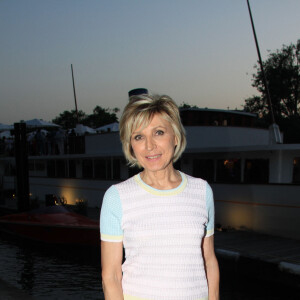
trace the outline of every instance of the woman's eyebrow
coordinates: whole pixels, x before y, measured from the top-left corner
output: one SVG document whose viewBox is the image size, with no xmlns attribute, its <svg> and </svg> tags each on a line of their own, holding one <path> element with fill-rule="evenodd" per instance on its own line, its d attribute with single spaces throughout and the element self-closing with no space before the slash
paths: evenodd
<svg viewBox="0 0 300 300">
<path fill-rule="evenodd" d="M 159 125 L 152 128 L 153 129 L 162 128 L 166 129 L 168 128 L 162 125 Z"/>
<path fill-rule="evenodd" d="M 135 131 L 133 132 L 132 132 L 131 136 L 138 134 L 142 133 L 140 132 L 142 131 Z"/>
<path fill-rule="evenodd" d="M 154 129 L 161 128 L 166 129 L 168 128 L 163 125 L 159 125 L 157 126 L 156 126 L 152 128 L 150 129 L 152 130 L 156 130 Z M 139 134 L 141 134 L 143 130 L 139 131 L 136 131 L 132 132 L 132 135 Z"/>
</svg>

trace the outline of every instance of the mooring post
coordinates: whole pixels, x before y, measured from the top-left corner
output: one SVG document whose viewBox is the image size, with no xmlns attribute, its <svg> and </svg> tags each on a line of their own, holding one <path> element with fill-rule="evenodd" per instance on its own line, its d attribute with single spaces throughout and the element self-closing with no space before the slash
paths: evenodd
<svg viewBox="0 0 300 300">
<path fill-rule="evenodd" d="M 15 148 L 16 170 L 16 191 L 17 199 L 18 211 L 25 211 L 29 210 L 30 206 L 29 195 L 29 185 L 28 162 L 28 153 L 26 131 L 26 123 L 14 123 L 15 137 Z"/>
</svg>

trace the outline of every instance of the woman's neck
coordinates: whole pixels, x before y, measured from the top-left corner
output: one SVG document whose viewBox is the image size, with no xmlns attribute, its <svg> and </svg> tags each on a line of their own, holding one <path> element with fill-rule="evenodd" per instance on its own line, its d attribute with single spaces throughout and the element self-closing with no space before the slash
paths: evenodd
<svg viewBox="0 0 300 300">
<path fill-rule="evenodd" d="M 148 185 L 154 188 L 161 190 L 167 190 L 175 188 L 181 184 L 182 178 L 179 172 L 172 167 L 174 166 L 172 166 L 163 170 L 152 172 L 154 171 L 144 170 L 140 175 L 142 180 Z"/>
</svg>

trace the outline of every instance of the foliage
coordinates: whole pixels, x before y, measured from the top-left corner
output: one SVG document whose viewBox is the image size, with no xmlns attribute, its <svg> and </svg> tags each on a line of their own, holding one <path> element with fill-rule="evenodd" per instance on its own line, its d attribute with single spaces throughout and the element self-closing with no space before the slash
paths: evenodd
<svg viewBox="0 0 300 300">
<path fill-rule="evenodd" d="M 117 108 L 111 109 L 107 108 L 105 109 L 97 105 L 94 109 L 92 114 L 88 115 L 82 111 L 78 111 L 79 123 L 90 127 L 95 128 L 115 122 L 119 122 L 116 113 L 120 110 Z M 65 129 L 75 128 L 77 123 L 77 117 L 76 110 L 69 111 L 65 111 L 59 115 L 59 116 L 52 120 L 53 123 L 60 125 Z"/>
<path fill-rule="evenodd" d="M 108 124 L 113 123 L 118 121 L 116 114 L 119 110 L 117 107 L 112 110 L 108 108 L 105 109 L 99 106 L 96 106 L 93 111 L 93 114 L 89 115 L 83 120 L 83 124 L 93 128 L 97 128 Z"/>
<path fill-rule="evenodd" d="M 179 109 L 190 108 L 199 108 L 199 107 L 195 105 L 191 105 L 187 103 L 183 102 L 183 103 L 179 105 Z"/>
<path fill-rule="evenodd" d="M 77 123 L 77 117 L 76 110 L 73 110 L 69 111 L 65 111 L 58 116 L 54 119 L 53 118 L 52 122 L 61 126 L 65 129 L 75 128 Z M 86 114 L 82 111 L 80 110 L 78 111 L 78 115 L 79 123 L 80 123 L 86 118 Z"/>
<path fill-rule="evenodd" d="M 279 122 L 283 118 L 298 117 L 300 112 L 300 40 L 298 40 L 296 44 L 290 44 L 289 46 L 283 45 L 282 49 L 269 54 L 269 56 L 267 60 L 262 63 L 265 71 L 266 79 L 269 88 L 269 92 L 271 97 L 275 120 Z M 263 78 L 261 70 L 259 66 L 255 64 L 254 68 L 258 71 L 253 76 L 252 86 L 257 88 L 257 89 L 261 94 L 261 96 L 254 96 L 245 100 L 245 104 L 244 107 L 246 111 L 258 113 L 260 116 L 265 118 L 269 116 L 269 109 L 267 101 L 266 92 L 263 82 Z"/>
<path fill-rule="evenodd" d="M 275 120 L 284 134 L 284 142 L 293 143 L 300 143 L 300 138 L 299 134 L 300 126 L 300 40 L 298 40 L 296 44 L 283 45 L 281 50 L 277 50 L 274 52 L 270 52 L 267 60 L 263 62 L 263 65 L 271 99 Z M 245 100 L 244 110 L 249 112 L 258 113 L 260 118 L 259 123 L 270 124 L 270 114 L 265 87 L 263 82 L 263 78 L 260 66 L 255 65 L 256 72 L 253 76 L 252 81 L 252 86 L 257 88 L 260 93 L 260 96 L 254 96 Z"/>
<path fill-rule="evenodd" d="M 280 129 L 284 134 L 284 142 L 287 143 L 300 143 L 300 133 L 299 135 L 300 129 L 300 116 L 292 116 L 288 118 L 283 118 L 278 121 L 278 126 L 279 124 Z"/>
</svg>

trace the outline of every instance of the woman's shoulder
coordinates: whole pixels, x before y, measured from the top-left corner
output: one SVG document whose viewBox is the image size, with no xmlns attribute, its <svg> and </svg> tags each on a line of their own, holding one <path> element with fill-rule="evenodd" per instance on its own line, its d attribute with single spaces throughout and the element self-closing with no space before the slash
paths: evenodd
<svg viewBox="0 0 300 300">
<path fill-rule="evenodd" d="M 191 175 L 186 174 L 182 172 L 181 173 L 182 175 L 186 177 L 189 184 L 197 185 L 201 185 L 204 186 L 208 185 L 207 181 L 201 178 L 191 176 Z"/>
<path fill-rule="evenodd" d="M 205 180 L 201 178 L 193 177 L 194 176 L 183 174 L 187 177 L 188 185 L 188 189 L 191 190 L 198 190 L 203 192 L 203 194 L 205 194 L 207 199 L 210 201 L 210 199 L 213 199 L 213 191 L 209 183 Z"/>
<path fill-rule="evenodd" d="M 137 175 L 133 176 L 123 181 L 113 185 L 108 189 L 114 188 L 113 189 L 121 190 L 122 189 L 126 189 L 132 187 L 133 183 L 134 185 L 135 179 L 133 178 Z"/>
</svg>

